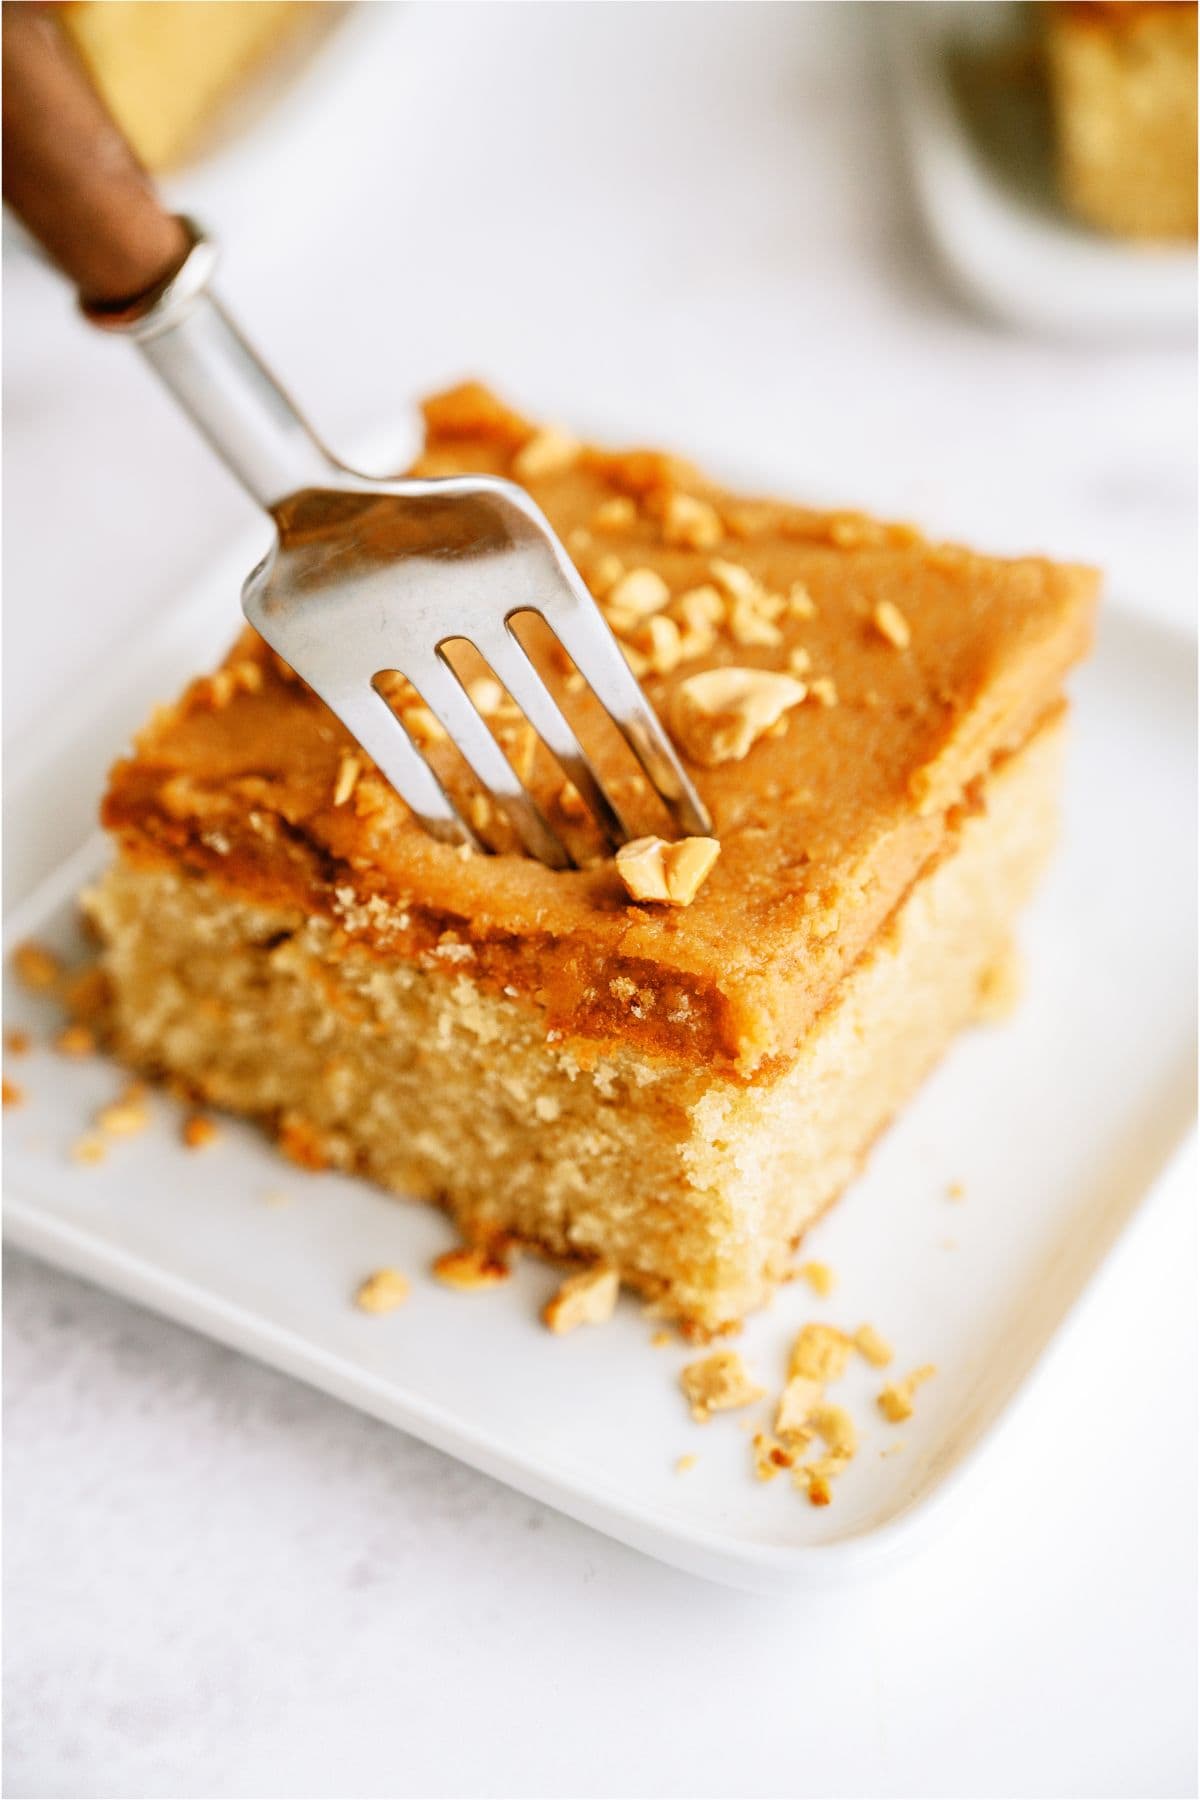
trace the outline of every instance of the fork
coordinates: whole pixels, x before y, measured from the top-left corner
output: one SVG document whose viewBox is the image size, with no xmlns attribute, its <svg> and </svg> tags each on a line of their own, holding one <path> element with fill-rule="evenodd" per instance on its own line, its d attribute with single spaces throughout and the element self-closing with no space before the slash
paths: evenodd
<svg viewBox="0 0 1200 1800">
<path fill-rule="evenodd" d="M 272 548 L 244 582 L 241 604 L 252 626 L 328 705 L 433 837 L 487 851 L 381 691 L 397 671 L 411 682 L 482 786 L 502 806 L 526 851 L 554 869 L 572 866 L 570 851 L 516 772 L 447 657 L 447 644 L 463 639 L 477 650 L 581 796 L 611 845 L 627 842 L 634 833 L 512 626 L 524 614 L 544 620 L 638 760 L 680 833 L 707 835 L 708 814 L 586 586 L 540 508 L 518 484 L 493 476 L 380 480 L 354 473 L 327 452 L 211 290 L 217 249 L 191 222 L 167 212 L 56 25 L 38 7 L 3 6 L 3 154 L 5 199 L 76 287 L 82 312 L 95 326 L 131 338 L 218 455 L 275 523 Z"/>
</svg>

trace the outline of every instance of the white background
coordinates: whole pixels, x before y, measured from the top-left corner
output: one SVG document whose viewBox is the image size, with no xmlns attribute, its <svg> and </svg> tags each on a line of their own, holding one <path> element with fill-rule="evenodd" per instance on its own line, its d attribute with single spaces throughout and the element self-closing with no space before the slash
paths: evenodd
<svg viewBox="0 0 1200 1800">
<path fill-rule="evenodd" d="M 1020 1413 L 972 1478 L 937 1545 L 885 1577 L 800 1600 L 749 1599 L 665 1570 L 298 1386 L 16 1256 L 5 1267 L 7 1793 L 35 1795 L 1182 1795 L 1195 1791 L 1194 1173 L 1167 1182 L 1119 1251 Z M 296 119 L 194 185 L 227 250 L 223 292 L 336 449 L 461 373 L 481 372 L 532 411 L 767 469 L 779 489 L 866 505 L 993 548 L 1043 549 L 1103 563 L 1114 598 L 1187 619 L 1194 597 L 1194 359 L 1186 347 L 1085 345 L 1024 339 L 966 310 L 942 282 L 914 218 L 888 102 L 879 13 L 847 6 L 374 6 Z M 9 248 L 5 265 L 5 703 L 10 743 L 87 682 L 249 516 L 248 504 L 121 345 L 88 336 L 53 277 Z"/>
</svg>

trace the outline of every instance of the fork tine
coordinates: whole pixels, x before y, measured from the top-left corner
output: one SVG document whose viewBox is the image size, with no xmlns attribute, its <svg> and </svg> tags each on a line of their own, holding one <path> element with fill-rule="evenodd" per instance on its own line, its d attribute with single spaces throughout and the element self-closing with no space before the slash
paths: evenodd
<svg viewBox="0 0 1200 1800">
<path fill-rule="evenodd" d="M 528 852 L 553 869 L 570 868 L 571 856 L 522 783 L 458 677 L 439 649 L 428 660 L 414 661 L 403 671 L 435 714 L 482 785 L 504 809 Z"/>
<path fill-rule="evenodd" d="M 681 832 L 709 836 L 713 823 L 661 724 L 624 659 L 612 633 L 589 597 L 587 605 L 580 602 L 547 605 L 542 615 L 563 644 L 607 713 L 625 738 Z"/>
<path fill-rule="evenodd" d="M 503 629 L 484 635 L 476 632 L 476 646 L 598 820 L 611 843 L 625 843 L 635 834 L 600 781 L 579 739 L 508 622 Z"/>
<path fill-rule="evenodd" d="M 399 720 L 380 693 L 373 691 L 350 700 L 344 695 L 324 697 L 360 745 L 366 750 L 387 781 L 394 787 L 431 835 L 442 841 L 484 849 Z"/>
</svg>

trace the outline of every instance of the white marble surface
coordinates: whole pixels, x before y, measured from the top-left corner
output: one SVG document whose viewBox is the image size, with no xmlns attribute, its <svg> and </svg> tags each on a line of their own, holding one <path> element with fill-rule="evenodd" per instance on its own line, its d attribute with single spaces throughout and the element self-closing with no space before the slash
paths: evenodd
<svg viewBox="0 0 1200 1800">
<path fill-rule="evenodd" d="M 1187 1795 L 1195 1786 L 1194 1164 L 1176 1173 L 1146 1211 L 929 1552 L 869 1584 L 783 1604 L 727 1593 L 661 1568 L 296 1385 L 16 1256 L 6 1263 L 5 1791 L 15 1795 Z M 869 10 L 834 6 L 376 6 L 363 56 L 293 129 L 199 192 L 227 246 L 226 293 L 335 445 L 344 445 L 442 379 L 478 370 L 536 409 L 767 466 L 780 486 L 866 504 L 1001 548 L 1043 548 L 1103 562 L 1121 599 L 1189 619 L 1194 598 L 1194 360 L 1181 351 L 1023 340 L 962 309 L 944 287 L 914 226 Z M 48 273 L 12 255 L 5 262 L 5 700 L 10 743 L 78 680 L 104 680 L 106 659 L 248 515 L 247 505 L 120 346 L 88 337 Z"/>
</svg>

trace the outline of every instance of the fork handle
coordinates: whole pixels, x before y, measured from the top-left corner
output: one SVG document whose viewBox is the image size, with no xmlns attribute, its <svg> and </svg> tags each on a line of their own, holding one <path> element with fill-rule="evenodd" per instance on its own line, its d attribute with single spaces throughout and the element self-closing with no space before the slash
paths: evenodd
<svg viewBox="0 0 1200 1800">
<path fill-rule="evenodd" d="M 40 5 L 5 0 L 3 8 L 3 192 L 5 200 L 77 288 L 83 312 L 95 325 L 132 336 L 155 371 L 252 497 L 269 512 L 288 495 L 307 488 L 335 485 L 345 473 L 314 435 L 297 409 L 210 291 L 216 248 L 187 221 L 168 212 L 55 22 Z"/>
<path fill-rule="evenodd" d="M 131 301 L 170 276 L 183 263 L 190 246 L 182 224 L 163 208 L 146 174 L 104 106 L 55 21 L 39 5 L 5 3 L 3 11 L 3 197 L 87 301 L 104 304 Z"/>
</svg>

